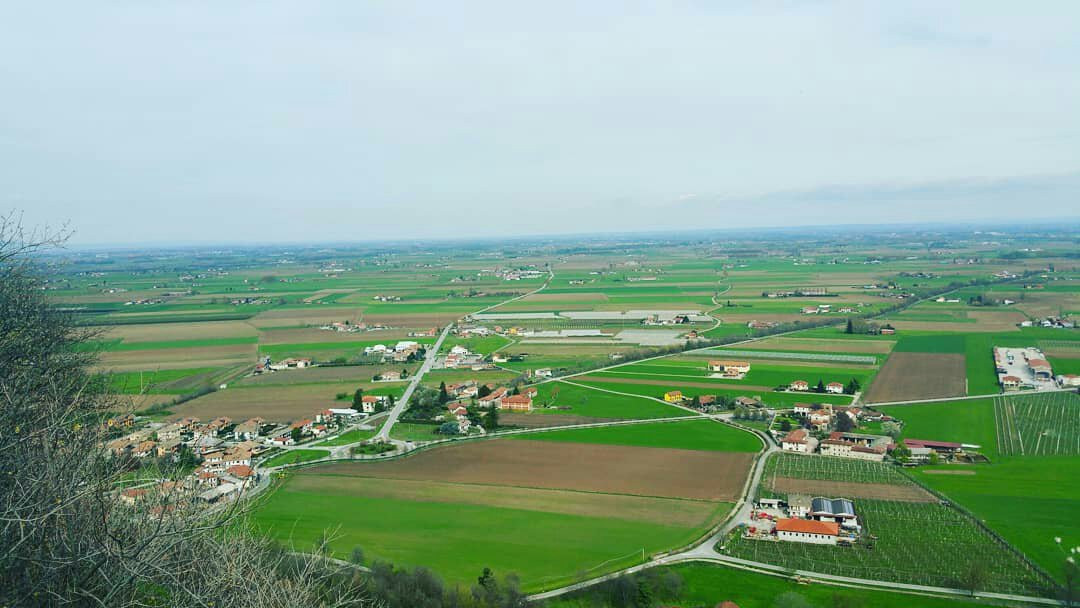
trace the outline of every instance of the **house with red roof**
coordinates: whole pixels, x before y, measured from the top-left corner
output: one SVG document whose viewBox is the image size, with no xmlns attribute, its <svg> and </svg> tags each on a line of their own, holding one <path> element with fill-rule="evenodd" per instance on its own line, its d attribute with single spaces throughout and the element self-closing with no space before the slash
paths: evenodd
<svg viewBox="0 0 1080 608">
<path fill-rule="evenodd" d="M 840 523 L 802 519 L 779 519 L 776 524 L 775 530 L 778 540 L 803 543 L 835 545 L 839 537 Z"/>
</svg>

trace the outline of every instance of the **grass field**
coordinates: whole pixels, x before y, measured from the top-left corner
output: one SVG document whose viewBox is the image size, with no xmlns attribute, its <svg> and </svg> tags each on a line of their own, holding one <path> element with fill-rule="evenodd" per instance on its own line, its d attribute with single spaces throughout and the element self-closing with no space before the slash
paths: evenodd
<svg viewBox="0 0 1080 608">
<path fill-rule="evenodd" d="M 687 544 L 725 515 L 742 485 L 749 467 L 751 455 L 710 450 L 674 450 L 624 445 L 495 440 L 460 443 L 385 462 L 323 465 L 291 474 L 253 514 L 257 525 L 301 550 L 309 548 L 328 529 L 334 536 L 330 547 L 339 556 L 360 545 L 369 556 L 402 565 L 430 567 L 453 584 L 469 584 L 485 566 L 519 574 L 527 590 L 556 587 L 582 575 L 595 574 L 638 563 L 651 553 Z M 693 431 L 686 445 L 695 445 Z"/>
<path fill-rule="evenodd" d="M 379 428 L 371 429 L 354 429 L 346 432 L 334 438 L 330 439 L 314 444 L 314 447 L 334 447 L 354 443 L 372 438 L 378 433 Z"/>
<path fill-rule="evenodd" d="M 275 455 L 263 462 L 260 466 L 265 467 L 273 467 L 288 464 L 296 464 L 320 459 L 329 456 L 330 452 L 325 450 L 315 449 L 294 449 L 296 450 L 285 451 Z"/>
<path fill-rule="evenodd" d="M 1062 538 L 1064 547 L 1080 546 L 1080 528 L 1075 515 L 1080 512 L 1080 486 L 1075 481 L 1080 478 L 1080 456 L 1027 456 L 1023 457 L 1001 457 L 991 465 L 940 465 L 936 467 L 921 467 L 914 474 L 918 479 L 971 511 L 999 534 L 1053 575 L 1061 577 L 1064 556 L 1061 549 L 1054 541 L 1055 536 Z M 974 473 L 967 475 L 943 475 L 935 472 L 965 470 Z"/>
<path fill-rule="evenodd" d="M 656 401 L 635 396 L 615 394 L 563 382 L 544 383 L 538 387 L 538 395 L 534 402 L 534 414 L 570 414 L 590 417 L 616 419 L 641 419 L 658 418 L 683 415 L 684 411 Z"/>
<path fill-rule="evenodd" d="M 846 405 L 851 403 L 852 398 L 846 395 L 822 394 L 807 392 L 782 392 L 740 389 L 717 385 L 694 386 L 683 383 L 663 384 L 629 378 L 630 382 L 622 381 L 618 378 L 590 374 L 574 378 L 575 382 L 593 387 L 657 398 L 662 398 L 665 392 L 672 390 L 680 390 L 685 396 L 690 397 L 708 394 L 732 397 L 745 396 L 759 397 L 769 407 L 790 407 L 795 403 L 811 402 L 816 403 L 830 403 L 838 405 Z"/>
<path fill-rule="evenodd" d="M 684 421 L 577 429 L 571 429 L 514 436 L 515 439 L 648 447 L 677 448 L 681 449 L 740 452 L 757 452 L 762 448 L 761 440 L 749 432 L 709 420 L 690 420 Z"/>
<path fill-rule="evenodd" d="M 291 542 L 299 550 L 310 549 L 325 530 L 340 521 L 331 549 L 337 556 L 346 556 L 354 546 L 361 546 L 368 555 L 400 565 L 431 567 L 450 583 L 468 586 L 485 567 L 495 566 L 500 572 L 517 572 L 527 589 L 536 590 L 554 587 L 572 580 L 578 572 L 601 572 L 641 562 L 642 555 L 689 542 L 697 533 L 694 528 L 645 522 L 611 516 L 588 516 L 473 504 L 430 502 L 315 491 L 310 489 L 294 490 L 287 481 L 255 515 L 256 524 Z M 730 506 L 719 504 L 717 510 L 726 510 Z M 349 514 L 345 519 L 332 514 Z"/>
<path fill-rule="evenodd" d="M 948 441 L 979 445 L 979 452 L 991 458 L 998 454 L 995 427 L 994 398 L 986 398 L 944 402 L 884 407 L 879 410 L 904 422 L 901 436 L 927 440 Z"/>
<path fill-rule="evenodd" d="M 691 563 L 655 569 L 661 578 L 669 573 L 677 574 L 683 582 L 681 594 L 669 601 L 672 605 L 709 607 L 718 606 L 724 601 L 733 601 L 741 608 L 774 608 L 782 595 L 795 594 L 813 607 L 882 608 L 959 608 L 984 604 L 971 600 L 916 596 L 900 593 L 829 586 L 824 584 L 802 585 L 789 579 L 712 564 Z M 583 597 L 549 600 L 547 604 L 548 608 L 612 608 L 614 604 L 596 603 L 587 591 Z"/>
</svg>

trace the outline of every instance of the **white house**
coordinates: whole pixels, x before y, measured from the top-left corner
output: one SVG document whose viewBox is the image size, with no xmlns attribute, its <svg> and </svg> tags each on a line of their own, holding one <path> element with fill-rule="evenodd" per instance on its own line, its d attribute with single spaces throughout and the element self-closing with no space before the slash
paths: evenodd
<svg viewBox="0 0 1080 608">
<path fill-rule="evenodd" d="M 840 527 L 839 523 L 801 519 L 781 519 L 777 521 L 775 531 L 779 540 L 793 542 L 799 542 L 813 544 L 836 545 Z"/>
<path fill-rule="evenodd" d="M 838 394 L 842 394 L 844 390 L 844 385 L 838 382 L 829 382 L 825 388 L 828 393 Z"/>
<path fill-rule="evenodd" d="M 817 439 L 808 435 L 805 429 L 793 429 L 782 441 L 782 449 L 787 451 L 810 454 L 816 450 L 818 443 Z"/>
</svg>

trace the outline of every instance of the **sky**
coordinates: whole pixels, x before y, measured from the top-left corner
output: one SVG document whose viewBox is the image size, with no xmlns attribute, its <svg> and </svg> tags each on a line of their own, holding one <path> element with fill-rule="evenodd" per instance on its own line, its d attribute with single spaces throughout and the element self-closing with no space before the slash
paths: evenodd
<svg viewBox="0 0 1080 608">
<path fill-rule="evenodd" d="M 365 241 L 397 238 L 474 237 L 621 231 L 1080 217 L 1080 2 L 1010 2 L 560 2 L 159 1 L 51 2 L 0 3 L 0 211 L 19 210 L 31 225 L 69 223 L 75 244 Z"/>
</svg>

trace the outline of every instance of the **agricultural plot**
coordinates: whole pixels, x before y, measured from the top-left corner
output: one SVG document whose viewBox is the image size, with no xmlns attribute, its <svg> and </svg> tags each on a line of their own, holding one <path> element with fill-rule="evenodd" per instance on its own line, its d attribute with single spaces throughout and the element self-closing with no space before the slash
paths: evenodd
<svg viewBox="0 0 1080 608">
<path fill-rule="evenodd" d="M 288 422 L 311 417 L 317 412 L 327 408 L 340 407 L 341 403 L 335 399 L 338 393 L 352 394 L 358 386 L 354 383 L 325 383 L 306 385 L 285 385 L 250 387 L 234 387 L 216 391 L 187 402 L 173 409 L 176 418 L 192 416 L 207 420 L 226 415 L 236 421 L 258 416 L 273 422 Z M 389 385 L 403 390 L 403 384 Z"/>
<path fill-rule="evenodd" d="M 684 415 L 688 412 L 654 400 L 636 396 L 616 394 L 564 382 L 551 382 L 538 386 L 538 394 L 534 401 L 535 410 L 526 416 L 547 417 L 561 415 L 570 415 L 594 418 L 613 419 L 640 419 L 657 418 Z"/>
<path fill-rule="evenodd" d="M 736 530 L 722 551 L 740 558 L 774 564 L 789 568 L 850 577 L 957 588 L 962 588 L 971 568 L 971 556 L 979 556 L 979 565 L 987 570 L 980 589 L 1006 593 L 1043 596 L 1049 592 L 1052 583 L 1018 554 L 956 510 L 941 504 L 860 499 L 854 503 L 864 529 L 864 539 L 852 547 L 817 545 L 802 543 L 743 539 Z"/>
<path fill-rule="evenodd" d="M 977 451 L 992 458 L 997 454 L 997 439 L 993 398 L 986 398 L 882 407 L 880 411 L 903 422 L 900 439 L 908 437 L 927 440 L 948 441 L 980 446 Z"/>
<path fill-rule="evenodd" d="M 665 383 L 657 380 L 628 377 L 615 377 L 596 374 L 573 377 L 575 382 L 592 387 L 651 397 L 658 399 L 662 398 L 665 392 L 676 389 L 681 391 L 685 397 L 690 398 L 706 394 L 731 397 L 746 396 L 757 397 L 767 405 L 775 408 L 788 407 L 800 402 L 831 403 L 837 405 L 846 405 L 851 403 L 852 397 L 847 395 L 825 394 L 810 392 L 774 392 L 768 387 L 755 387 L 709 382 L 682 381 Z"/>
<path fill-rule="evenodd" d="M 866 403 L 877 403 L 942 398 L 964 396 L 966 392 L 966 367 L 964 354 L 916 352 L 893 352 L 880 370 L 865 396 Z"/>
<path fill-rule="evenodd" d="M 1080 527 L 1076 523 L 1076 513 L 1080 513 L 1080 486 L 1075 482 L 1080 476 L 1080 456 L 1025 456 L 1021 457 L 999 457 L 992 466 L 976 465 L 943 465 L 935 467 L 920 467 L 912 473 L 924 483 L 968 510 L 1055 577 L 1062 581 L 1064 565 L 1062 547 L 1080 546 Z M 967 473 L 942 475 L 939 471 Z M 1062 538 L 1061 547 L 1055 542 L 1055 538 Z"/>
<path fill-rule="evenodd" d="M 889 464 L 845 458 L 822 456 L 809 456 L 781 452 L 772 455 L 767 462 L 763 478 L 768 479 L 775 477 L 798 479 L 909 486 L 916 485 L 895 466 Z"/>
<path fill-rule="evenodd" d="M 327 529 L 336 531 L 330 548 L 339 556 L 360 545 L 369 556 L 398 564 L 429 566 L 452 583 L 469 584 L 486 565 L 520 574 L 525 589 L 536 590 L 564 583 L 583 573 L 595 574 L 640 562 L 643 555 L 686 544 L 724 516 L 744 485 L 752 454 L 551 441 L 493 440 L 458 443 L 390 461 L 371 463 L 335 463 L 295 472 L 253 513 L 257 525 L 299 548 L 306 548 Z"/>
<path fill-rule="evenodd" d="M 699 419 L 683 421 L 652 424 L 641 424 L 553 431 L 519 436 L 515 438 L 531 440 L 665 448 L 712 451 L 737 452 L 758 452 L 762 447 L 761 440 L 751 433 L 711 420 Z"/>
<path fill-rule="evenodd" d="M 712 357 L 723 356 L 732 357 L 792 360 L 832 363 L 851 363 L 865 365 L 876 365 L 878 360 L 876 356 L 845 354 L 806 352 L 728 349 L 723 347 L 699 352 L 694 355 L 707 355 Z"/>
<path fill-rule="evenodd" d="M 1051 392 L 1025 395 L 1004 396 L 993 399 L 998 442 L 998 452 L 1003 455 L 1034 456 L 1045 456 L 1080 455 L 1080 397 L 1070 392 Z"/>
</svg>

